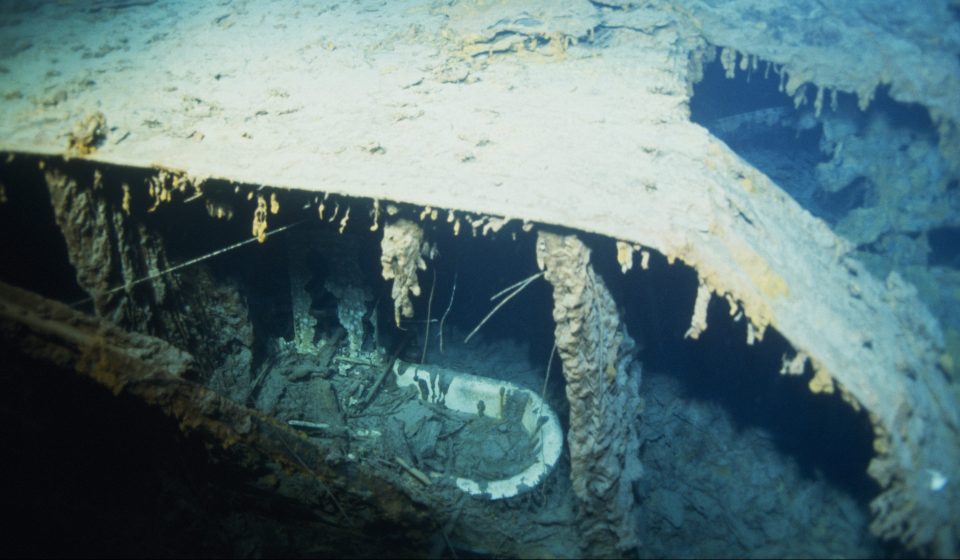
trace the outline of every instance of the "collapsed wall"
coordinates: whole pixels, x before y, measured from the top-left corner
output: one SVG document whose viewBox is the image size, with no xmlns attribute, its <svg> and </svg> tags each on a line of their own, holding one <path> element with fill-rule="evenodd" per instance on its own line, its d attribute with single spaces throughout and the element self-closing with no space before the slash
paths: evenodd
<svg viewBox="0 0 960 560">
<path fill-rule="evenodd" d="M 56 222 L 66 242 L 68 258 L 75 269 L 77 282 L 90 296 L 86 303 L 91 303 L 96 315 L 133 331 L 161 337 L 181 348 L 194 348 L 198 362 L 208 373 L 219 367 L 250 368 L 249 351 L 232 364 L 222 364 L 222 357 L 231 353 L 228 349 L 235 342 L 251 347 L 253 334 L 246 320 L 246 308 L 235 286 L 215 281 L 202 266 L 171 273 L 166 272 L 171 267 L 161 237 L 138 219 L 131 217 L 129 186 L 111 176 L 105 177 L 99 169 L 87 176 L 57 168 L 45 170 L 44 176 Z M 172 178 L 166 172 L 151 178 L 151 184 L 160 184 Z M 195 286 L 197 290 L 183 290 L 185 284 Z M 117 205 L 116 190 L 124 193 Z M 187 182 L 180 176 L 181 184 L 186 187 Z"/>
</svg>

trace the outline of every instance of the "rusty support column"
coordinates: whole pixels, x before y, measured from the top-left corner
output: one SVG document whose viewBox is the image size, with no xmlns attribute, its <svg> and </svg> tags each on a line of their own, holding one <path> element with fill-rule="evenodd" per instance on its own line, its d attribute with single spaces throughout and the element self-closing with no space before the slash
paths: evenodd
<svg viewBox="0 0 960 560">
<path fill-rule="evenodd" d="M 626 332 L 609 291 L 589 263 L 590 251 L 575 235 L 562 236 L 540 231 L 537 244 L 538 265 L 553 288 L 556 345 L 562 362 L 570 408 L 569 443 L 573 489 L 580 502 L 579 524 L 590 553 L 602 556 L 618 555 L 637 546 L 633 483 L 642 475 L 636 427 L 639 406 L 640 366 L 633 359 L 634 342 Z"/>
</svg>

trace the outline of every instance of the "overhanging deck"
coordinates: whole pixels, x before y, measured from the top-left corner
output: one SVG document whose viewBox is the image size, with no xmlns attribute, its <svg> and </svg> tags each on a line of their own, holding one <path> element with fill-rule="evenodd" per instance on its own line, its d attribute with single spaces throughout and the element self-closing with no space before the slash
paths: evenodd
<svg viewBox="0 0 960 560">
<path fill-rule="evenodd" d="M 187 176 L 391 201 L 569 227 L 650 248 L 695 267 L 704 285 L 743 309 L 758 335 L 771 325 L 811 359 L 820 381 L 836 380 L 852 401 L 870 410 L 879 435 L 873 473 L 887 490 L 877 501 L 876 532 L 916 545 L 956 542 L 959 498 L 954 484 L 932 491 L 931 470 L 957 480 L 960 451 L 953 443 L 959 427 L 958 408 L 937 365 L 943 346 L 939 326 L 909 287 L 893 276 L 878 281 L 847 255 L 851 247 L 689 117 L 690 55 L 706 46 L 699 29 L 674 12 L 653 10 L 607 11 L 587 2 L 562 8 L 550 4 L 509 2 L 482 7 L 411 1 L 341 5 L 254 3 L 229 12 L 207 3 L 108 3 L 77 18 L 51 3 L 3 28 L 9 46 L 0 61 L 7 70 L 0 107 L 0 150 L 11 153 L 63 155 L 73 124 L 95 110 L 104 113 L 110 130 L 90 159 L 105 163 L 181 170 Z M 234 219 L 252 219 L 255 203 L 249 203 Z M 367 216 L 354 216 L 356 227 L 371 225 Z"/>
</svg>

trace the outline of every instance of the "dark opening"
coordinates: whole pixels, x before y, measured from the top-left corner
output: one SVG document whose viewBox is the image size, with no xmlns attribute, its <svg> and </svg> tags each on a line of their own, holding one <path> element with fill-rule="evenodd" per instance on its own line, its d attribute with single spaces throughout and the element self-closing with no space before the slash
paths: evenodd
<svg viewBox="0 0 960 560">
<path fill-rule="evenodd" d="M 4 185 L 6 202 L 0 203 L 0 237 L 4 240 L 0 245 L 0 280 L 60 301 L 74 301 L 87 297 L 76 282 L 75 271 L 68 259 L 66 244 L 56 224 L 48 190 L 43 178 L 44 171 L 38 168 L 38 160 L 31 158 L 16 158 L 0 167 L 0 184 Z"/>
<path fill-rule="evenodd" d="M 703 79 L 694 86 L 694 92 L 690 101 L 691 119 L 725 142 L 745 160 L 772 179 L 813 215 L 832 221 L 836 219 L 837 210 L 826 201 L 817 199 L 816 165 L 828 160 L 820 150 L 822 128 L 814 114 L 813 101 L 816 92 L 807 91 L 807 103 L 799 108 L 795 107 L 793 98 L 780 91 L 780 76 L 774 67 L 765 62 L 760 62 L 757 69 L 737 70 L 734 78 L 727 78 L 719 58 L 705 65 Z M 829 96 L 825 96 L 824 110 L 829 110 Z"/>
<path fill-rule="evenodd" d="M 946 227 L 932 230 L 928 232 L 928 240 L 931 250 L 928 258 L 929 266 L 944 266 L 954 268 L 960 268 L 960 227 Z"/>
<path fill-rule="evenodd" d="M 595 249 L 593 263 L 602 273 L 624 310 L 628 329 L 643 345 L 641 356 L 645 371 L 663 373 L 677 377 L 688 399 L 719 403 L 739 427 L 755 426 L 769 431 L 781 452 L 797 460 L 806 475 L 812 478 L 819 472 L 839 488 L 853 495 L 864 506 L 880 490 L 865 471 L 873 455 L 871 425 L 865 412 L 857 413 L 837 395 L 812 394 L 807 385 L 812 376 L 809 365 L 803 376 L 779 375 L 783 356 L 795 354 L 790 345 L 776 330 L 769 328 L 762 341 L 747 346 L 746 320 L 733 321 L 725 300 L 714 296 L 708 310 L 708 329 L 696 340 L 683 337 L 690 324 L 698 282 L 696 271 L 682 264 L 669 265 L 664 257 L 656 253 L 651 254 L 649 270 L 632 269 L 623 275 L 618 267 L 612 242 L 599 238 L 592 244 Z"/>
</svg>

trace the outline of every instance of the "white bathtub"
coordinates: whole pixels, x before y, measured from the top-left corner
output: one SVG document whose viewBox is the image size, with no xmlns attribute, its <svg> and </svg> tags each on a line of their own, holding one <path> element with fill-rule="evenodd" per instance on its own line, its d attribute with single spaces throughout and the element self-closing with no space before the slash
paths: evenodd
<svg viewBox="0 0 960 560">
<path fill-rule="evenodd" d="M 503 420 L 505 404 L 519 391 L 529 396 L 520 421 L 536 445 L 528 467 L 514 475 L 507 478 L 495 480 L 478 480 L 461 477 L 453 477 L 458 488 L 470 494 L 494 500 L 508 498 L 535 487 L 543 481 L 555 465 L 563 447 L 563 433 L 555 413 L 536 393 L 505 381 L 463 373 L 434 366 L 426 366 L 404 362 L 397 360 L 394 367 L 397 385 L 401 387 L 412 386 L 416 388 L 421 399 L 442 405 L 449 409 L 468 414 L 477 414 L 481 407 L 485 416 Z"/>
</svg>

